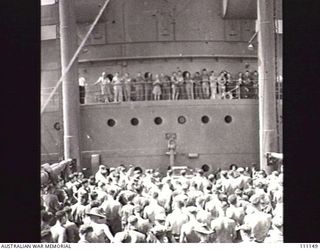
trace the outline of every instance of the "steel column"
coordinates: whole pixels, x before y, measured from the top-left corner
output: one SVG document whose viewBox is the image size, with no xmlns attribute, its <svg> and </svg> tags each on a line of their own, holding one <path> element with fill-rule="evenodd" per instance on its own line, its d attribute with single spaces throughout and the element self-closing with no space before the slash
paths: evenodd
<svg viewBox="0 0 320 250">
<path fill-rule="evenodd" d="M 80 117 L 79 98 L 78 72 L 77 59 L 66 74 L 63 80 L 62 87 L 63 109 L 64 142 L 64 159 L 77 159 L 77 165 L 78 171 L 81 164 L 79 138 L 80 133 L 79 132 Z M 74 9 L 74 0 L 59 0 L 59 9 L 60 31 L 61 60 L 62 74 L 63 74 L 76 51 L 77 47 L 77 42 L 76 23 Z"/>
<path fill-rule="evenodd" d="M 273 19 L 273 0 L 258 0 L 257 10 L 258 22 L 258 60 L 259 82 L 259 122 L 260 152 L 260 168 L 266 170 L 267 174 L 272 171 L 271 167 L 267 166 L 267 159 L 265 155 L 268 152 L 277 152 L 276 117 L 276 95 L 275 90 L 276 90 L 275 67 L 275 33 Z"/>
</svg>

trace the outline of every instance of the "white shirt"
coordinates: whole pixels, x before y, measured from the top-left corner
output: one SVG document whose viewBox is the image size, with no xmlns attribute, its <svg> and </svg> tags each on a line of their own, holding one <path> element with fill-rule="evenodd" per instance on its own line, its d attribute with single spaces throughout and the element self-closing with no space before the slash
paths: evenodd
<svg viewBox="0 0 320 250">
<path fill-rule="evenodd" d="M 85 86 L 85 81 L 86 81 L 84 77 L 80 77 L 79 80 L 79 86 Z"/>
</svg>

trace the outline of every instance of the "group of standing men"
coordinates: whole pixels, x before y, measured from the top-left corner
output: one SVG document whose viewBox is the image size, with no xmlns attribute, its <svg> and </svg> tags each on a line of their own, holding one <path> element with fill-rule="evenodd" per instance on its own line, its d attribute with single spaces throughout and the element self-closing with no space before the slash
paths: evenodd
<svg viewBox="0 0 320 250">
<path fill-rule="evenodd" d="M 142 74 L 140 71 L 135 77 L 131 77 L 129 73 L 126 73 L 122 76 L 117 72 L 113 75 L 103 72 L 93 85 L 100 85 L 100 90 L 97 96 L 98 102 L 102 102 L 107 103 L 111 102 L 134 101 L 159 100 L 200 99 L 248 99 L 246 98 L 255 99 L 258 97 L 258 75 L 257 71 L 251 72 L 247 71 L 244 73 L 240 72 L 235 78 L 228 71 L 223 71 L 217 74 L 213 71 L 209 72 L 205 69 L 200 72 L 195 72 L 193 76 L 189 71 L 181 71 L 173 72 L 170 76 L 162 73 L 153 75 L 149 72 Z M 80 89 L 80 102 L 84 103 L 85 95 L 90 93 L 85 93 L 85 87 L 91 85 L 85 83 L 86 81 L 84 77 L 80 77 L 79 81 Z"/>
<path fill-rule="evenodd" d="M 127 168 L 122 165 L 111 168 L 101 165 L 95 175 L 86 179 L 82 172 L 76 172 L 70 175 L 67 181 L 61 178 L 56 184 L 50 184 L 42 188 L 41 235 L 42 242 L 99 243 L 173 243 L 177 242 L 184 243 L 210 242 L 214 243 L 267 242 L 282 242 L 283 184 L 283 176 L 282 169 L 269 175 L 262 171 L 257 171 L 253 168 L 232 166 L 228 171 L 219 169 L 207 175 L 200 169 L 190 176 L 183 169 L 178 177 L 169 169 L 164 177 L 160 172 L 148 169 L 143 172 L 141 168 L 131 166 Z"/>
</svg>

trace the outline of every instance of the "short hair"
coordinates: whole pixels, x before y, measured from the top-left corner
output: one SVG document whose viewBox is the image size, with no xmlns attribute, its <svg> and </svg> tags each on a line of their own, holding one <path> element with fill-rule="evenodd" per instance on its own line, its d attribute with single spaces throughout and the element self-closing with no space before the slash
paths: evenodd
<svg viewBox="0 0 320 250">
<path fill-rule="evenodd" d="M 99 194 L 95 191 L 92 191 L 92 193 L 90 193 L 90 197 L 92 201 L 93 200 L 97 199 L 98 195 Z"/>
<path fill-rule="evenodd" d="M 96 200 L 94 200 L 90 202 L 90 206 L 91 208 L 98 207 L 102 204 L 98 201 Z"/>
<path fill-rule="evenodd" d="M 154 193 L 153 191 L 152 198 L 157 199 L 159 197 L 159 193 L 155 191 Z"/>
<path fill-rule="evenodd" d="M 89 183 L 88 179 L 84 178 L 81 183 L 82 184 L 84 184 Z"/>
<path fill-rule="evenodd" d="M 80 234 L 84 235 L 90 232 L 93 232 L 93 230 L 92 226 L 85 225 L 81 225 L 79 231 Z"/>
<path fill-rule="evenodd" d="M 185 205 L 183 201 L 181 200 L 176 200 L 176 204 L 178 208 L 181 208 Z"/>
<path fill-rule="evenodd" d="M 227 201 L 227 196 L 224 194 L 219 194 L 218 197 L 219 200 L 222 201 Z"/>
<path fill-rule="evenodd" d="M 52 234 L 50 230 L 51 229 L 44 229 L 46 230 L 42 230 L 41 233 L 41 239 L 42 243 L 44 241 L 50 243 L 52 242 Z"/>
<path fill-rule="evenodd" d="M 50 221 L 52 218 L 54 216 L 46 211 L 41 211 L 41 220 L 46 223 L 50 222 Z"/>
<path fill-rule="evenodd" d="M 229 194 L 228 200 L 229 204 L 235 205 L 237 201 L 237 199 L 236 195 L 232 194 L 230 196 Z"/>
<path fill-rule="evenodd" d="M 110 189 L 108 189 L 108 194 L 112 196 L 114 196 L 116 192 L 116 190 L 112 188 Z"/>
</svg>

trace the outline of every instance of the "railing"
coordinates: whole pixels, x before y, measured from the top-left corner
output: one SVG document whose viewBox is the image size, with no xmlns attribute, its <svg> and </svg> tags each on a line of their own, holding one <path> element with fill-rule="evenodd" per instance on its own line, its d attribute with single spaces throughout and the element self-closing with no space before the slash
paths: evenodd
<svg viewBox="0 0 320 250">
<path fill-rule="evenodd" d="M 81 94 L 81 104 L 105 103 L 135 101 L 151 101 L 158 100 L 156 101 L 175 100 L 194 100 L 217 99 L 258 99 L 258 87 L 252 84 L 243 86 L 242 84 L 238 89 L 235 82 L 226 85 L 225 90 L 222 92 L 218 85 L 215 90 L 202 85 L 193 86 L 192 90 L 188 93 L 185 83 L 181 86 L 176 87 L 176 91 L 180 94 L 176 95 L 177 99 L 173 96 L 174 92 L 171 84 L 165 84 L 160 87 L 160 93 L 158 98 L 156 97 L 154 88 L 151 83 L 147 83 L 132 83 L 129 85 L 122 85 L 118 87 L 118 90 L 115 90 L 114 86 L 110 86 L 102 88 L 100 85 L 94 85 L 90 84 L 85 87 L 84 94 Z M 60 94 L 58 91 L 53 97 L 48 106 L 48 110 L 52 111 L 54 110 L 58 110 L 60 105 Z M 49 95 L 53 88 L 41 89 L 41 99 L 42 103 Z M 282 84 L 276 84 L 276 99 L 282 99 Z M 118 94 L 118 100 L 114 97 Z"/>
<path fill-rule="evenodd" d="M 165 84 L 160 87 L 155 88 L 151 83 L 132 83 L 129 85 L 124 85 L 116 87 L 112 86 L 102 87 L 99 85 L 94 86 L 88 84 L 85 88 L 85 99 L 84 103 L 88 104 L 91 103 L 108 103 L 115 102 L 138 101 L 147 101 L 178 100 L 182 100 L 227 99 L 258 99 L 258 90 L 257 86 L 241 86 L 236 89 L 237 85 L 234 83 L 226 85 L 224 90 L 218 86 L 214 89 L 210 88 L 210 86 L 201 84 L 199 85 L 193 85 L 193 87 L 189 88 L 184 84 L 179 86 L 173 86 L 170 84 Z"/>
</svg>

